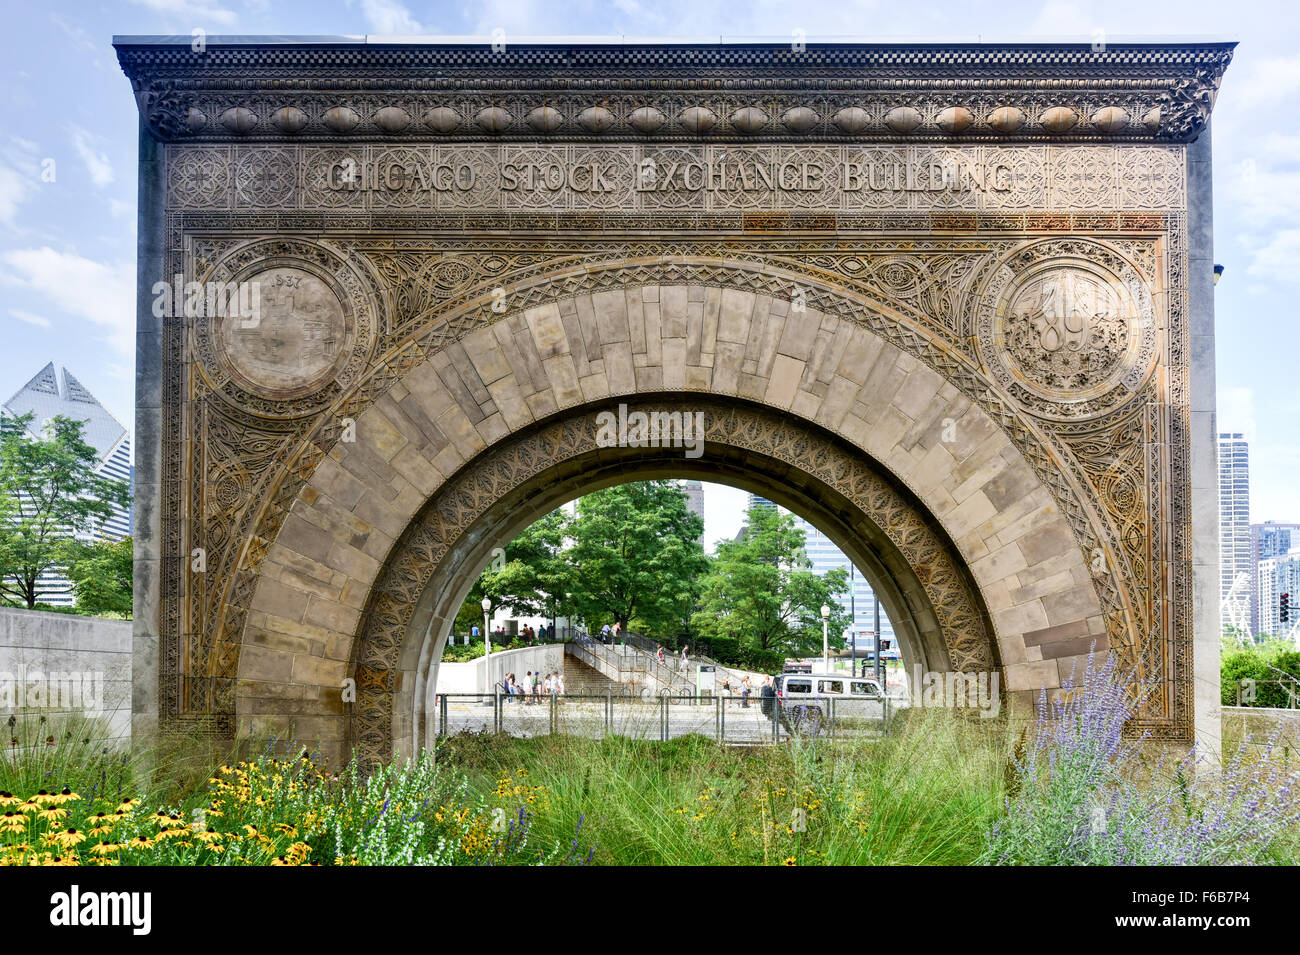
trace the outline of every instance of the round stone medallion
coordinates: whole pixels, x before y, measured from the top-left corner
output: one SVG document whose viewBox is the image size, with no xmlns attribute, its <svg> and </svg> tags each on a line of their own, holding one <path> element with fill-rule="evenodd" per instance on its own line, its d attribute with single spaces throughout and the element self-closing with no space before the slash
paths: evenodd
<svg viewBox="0 0 1300 955">
<path fill-rule="evenodd" d="M 1022 407 L 1045 417 L 1062 420 L 1092 417 L 1113 408 L 1138 389 L 1151 372 L 1157 355 L 1157 325 L 1151 289 L 1133 266 L 1110 248 L 1072 240 L 1052 240 L 1020 250 L 997 271 L 984 292 L 977 342 L 990 373 Z"/>
<path fill-rule="evenodd" d="M 247 388 L 270 397 L 289 398 L 316 391 L 332 377 L 340 360 L 349 352 L 351 331 L 342 299 L 327 280 L 301 267 L 275 266 L 242 278 L 254 288 L 252 314 L 227 314 L 218 320 L 215 339 L 229 366 Z"/>
<path fill-rule="evenodd" d="M 1017 378 L 1038 392 L 1065 398 L 1103 389 L 1120 373 L 1136 339 L 1136 309 L 1131 297 L 1120 283 L 1109 281 L 1098 273 L 1077 266 L 1048 266 L 1023 277 L 1011 293 L 998 329 L 1009 366 Z"/>
</svg>

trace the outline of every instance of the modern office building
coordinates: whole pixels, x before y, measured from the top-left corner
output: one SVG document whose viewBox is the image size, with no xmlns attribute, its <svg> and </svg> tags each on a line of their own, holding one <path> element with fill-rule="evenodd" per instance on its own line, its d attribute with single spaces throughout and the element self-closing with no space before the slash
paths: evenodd
<svg viewBox="0 0 1300 955">
<path fill-rule="evenodd" d="M 1219 433 L 1218 440 L 1220 535 L 1221 623 L 1223 627 L 1236 626 L 1249 617 L 1249 605 L 1251 601 L 1251 581 L 1255 576 L 1251 550 L 1248 444 L 1241 433 Z"/>
<path fill-rule="evenodd" d="M 1259 633 L 1280 637 L 1295 639 L 1300 632 L 1300 607 L 1296 607 L 1294 601 L 1300 597 L 1300 547 L 1287 553 L 1263 559 L 1258 564 L 1259 598 Z M 1289 608 L 1287 621 L 1282 619 L 1283 595 L 1288 597 Z"/>
<path fill-rule="evenodd" d="M 1262 628 L 1262 613 L 1266 603 L 1261 599 L 1259 566 L 1261 561 L 1288 554 L 1293 548 L 1300 547 L 1300 524 L 1285 523 L 1269 521 L 1261 524 L 1251 524 L 1251 600 L 1250 615 L 1252 635 L 1264 632 Z"/>
<path fill-rule="evenodd" d="M 805 536 L 805 551 L 815 572 L 822 575 L 833 569 L 844 569 L 849 572 L 849 589 L 840 597 L 839 602 L 846 613 L 850 614 L 853 622 L 852 628 L 859 652 L 864 652 L 874 646 L 874 634 L 876 597 L 868 581 L 828 536 L 796 513 L 795 519 Z M 880 612 L 881 641 L 890 640 L 890 646 L 896 648 L 893 628 L 882 606 Z M 749 506 L 776 507 L 773 502 L 751 493 Z"/>
<path fill-rule="evenodd" d="M 704 520 L 704 492 L 702 482 L 697 480 L 680 481 L 687 503 L 688 510 Z M 703 544 L 704 534 L 702 530 L 699 540 Z"/>
<path fill-rule="evenodd" d="M 97 453 L 96 473 L 102 477 L 133 483 L 133 464 L 130 435 L 125 427 L 64 367 L 57 372 L 52 361 L 44 367 L 0 408 L 0 414 L 15 416 L 34 414 L 28 430 L 35 437 L 44 437 L 45 426 L 54 417 L 61 416 L 84 423 L 83 436 Z M 133 534 L 133 510 L 129 503 L 125 508 L 114 508 L 113 516 L 82 537 L 91 540 L 116 540 Z M 50 572 L 39 580 L 42 591 L 41 601 L 54 606 L 72 606 L 75 601 L 68 580 L 60 573 Z"/>
</svg>

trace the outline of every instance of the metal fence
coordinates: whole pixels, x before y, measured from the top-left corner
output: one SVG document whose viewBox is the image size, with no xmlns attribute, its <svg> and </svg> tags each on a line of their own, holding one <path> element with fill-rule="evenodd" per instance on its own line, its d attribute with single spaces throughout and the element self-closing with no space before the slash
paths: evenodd
<svg viewBox="0 0 1300 955">
<path fill-rule="evenodd" d="M 440 694 L 437 703 L 437 734 L 443 736 L 466 732 L 503 734 L 520 737 L 562 734 L 599 738 L 608 735 L 664 740 L 698 733 L 723 743 L 754 745 L 778 743 L 793 737 L 852 738 L 886 735 L 899 710 L 899 701 L 884 697 L 865 699 L 841 698 L 789 701 L 752 695 L 747 700 L 739 695 L 637 694 L 511 696 L 500 694 Z"/>
</svg>

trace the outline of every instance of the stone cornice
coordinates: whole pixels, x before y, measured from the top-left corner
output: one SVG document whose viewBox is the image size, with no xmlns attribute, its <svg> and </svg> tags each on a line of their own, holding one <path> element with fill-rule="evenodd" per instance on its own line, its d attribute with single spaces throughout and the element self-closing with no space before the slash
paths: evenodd
<svg viewBox="0 0 1300 955">
<path fill-rule="evenodd" d="M 251 141 L 472 140 L 610 141 L 1039 142 L 1193 141 L 1205 126 L 1234 43 L 1110 44 L 1096 51 L 1087 44 L 808 44 L 801 52 L 781 44 L 655 44 L 515 43 L 498 53 L 485 43 L 373 43 L 350 40 L 207 38 L 202 52 L 193 51 L 189 37 L 117 37 L 114 42 L 120 63 L 133 85 L 143 118 L 156 138 L 174 142 Z"/>
</svg>

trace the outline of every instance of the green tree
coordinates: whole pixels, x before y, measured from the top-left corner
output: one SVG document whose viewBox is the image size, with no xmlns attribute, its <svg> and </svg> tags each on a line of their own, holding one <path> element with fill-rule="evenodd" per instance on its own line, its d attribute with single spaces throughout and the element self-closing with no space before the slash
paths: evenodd
<svg viewBox="0 0 1300 955">
<path fill-rule="evenodd" d="M 674 632 L 697 598 L 701 579 L 710 564 L 698 540 L 703 531 L 703 520 L 689 510 L 680 486 L 673 481 L 634 482 L 598 491 L 581 498 L 565 532 L 572 543 L 565 555 L 571 569 L 569 606 L 592 627 L 615 620 L 626 630 L 630 622 L 659 637 Z"/>
<path fill-rule="evenodd" d="M 47 423 L 44 438 L 32 438 L 27 432 L 34 415 L 0 417 L 0 502 L 0 512 L 7 512 L 8 519 L 0 522 L 0 595 L 33 609 L 42 597 L 37 580 L 50 569 L 68 564 L 77 547 L 72 535 L 88 531 L 113 515 L 114 505 L 126 506 L 130 495 L 128 483 L 101 477 L 93 473 L 98 457 L 95 449 L 83 439 L 83 423 L 57 415 Z"/>
<path fill-rule="evenodd" d="M 508 605 L 521 615 L 551 617 L 562 615 L 565 598 L 571 587 L 572 570 L 563 554 L 566 523 L 564 511 L 556 510 L 530 525 L 505 547 L 501 559 L 490 564 L 481 577 L 480 602 L 483 593 L 490 597 L 495 605 Z"/>
<path fill-rule="evenodd" d="M 828 629 L 832 648 L 843 647 L 843 632 L 850 620 L 835 598 L 847 591 L 847 571 L 838 568 L 822 576 L 814 573 L 804 550 L 804 535 L 791 514 L 778 512 L 775 507 L 755 506 L 748 510 L 746 529 L 738 540 L 719 540 L 711 572 L 704 582 L 700 608 L 692 619 L 703 635 L 762 651 L 782 651 L 788 655 L 808 655 L 822 651 L 822 604 L 829 607 Z"/>
<path fill-rule="evenodd" d="M 116 615 L 130 618 L 132 614 L 133 577 L 133 540 L 128 537 L 115 541 L 100 541 L 89 543 L 74 542 L 71 546 L 67 564 L 66 575 L 73 584 L 77 612 L 88 615 Z"/>
<path fill-rule="evenodd" d="M 564 599 L 570 587 L 570 569 L 563 554 L 566 521 L 563 511 L 557 510 L 535 522 L 523 531 L 496 556 L 476 581 L 457 614 L 453 633 L 466 634 L 473 625 L 482 625 L 483 617 L 481 603 L 484 596 L 488 596 L 494 607 L 510 606 L 517 614 L 550 618 L 565 614 Z"/>
</svg>

